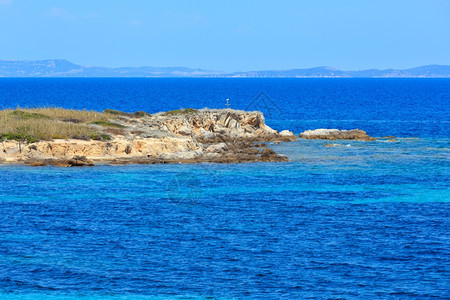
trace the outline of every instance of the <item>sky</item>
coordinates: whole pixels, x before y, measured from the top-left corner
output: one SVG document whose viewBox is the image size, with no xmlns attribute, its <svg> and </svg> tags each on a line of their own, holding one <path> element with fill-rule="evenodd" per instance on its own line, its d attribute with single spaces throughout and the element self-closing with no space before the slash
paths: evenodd
<svg viewBox="0 0 450 300">
<path fill-rule="evenodd" d="M 430 64 L 450 64 L 450 0 L 271 0 L 160 0 L 0 0 L 0 59 L 36 60 L 43 59 L 66 59 L 78 64 L 109 67 L 132 66 L 172 67 L 179 66 L 226 71 L 275 70 L 329 66 L 344 70 L 355 70 L 373 68 L 407 68 Z"/>
</svg>

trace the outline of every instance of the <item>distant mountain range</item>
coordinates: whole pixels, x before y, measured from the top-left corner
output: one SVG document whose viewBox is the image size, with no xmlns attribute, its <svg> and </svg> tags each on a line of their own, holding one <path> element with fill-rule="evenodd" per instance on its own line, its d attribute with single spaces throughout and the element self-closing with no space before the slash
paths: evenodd
<svg viewBox="0 0 450 300">
<path fill-rule="evenodd" d="M 373 69 L 354 71 L 344 71 L 328 67 L 320 67 L 304 69 L 278 70 L 270 70 L 228 73 L 219 71 L 213 71 L 180 67 L 125 67 L 115 68 L 88 66 L 78 65 L 66 60 L 60 59 L 55 60 L 38 60 L 34 61 L 24 60 L 0 60 L 0 77 L 237 77 L 260 78 L 314 78 L 321 77 L 328 78 L 328 77 L 337 78 L 372 77 L 393 78 L 408 77 L 431 78 L 442 77 L 450 78 L 450 66 L 446 65 L 430 65 L 401 70 L 395 69 L 384 69 L 386 70 Z"/>
</svg>

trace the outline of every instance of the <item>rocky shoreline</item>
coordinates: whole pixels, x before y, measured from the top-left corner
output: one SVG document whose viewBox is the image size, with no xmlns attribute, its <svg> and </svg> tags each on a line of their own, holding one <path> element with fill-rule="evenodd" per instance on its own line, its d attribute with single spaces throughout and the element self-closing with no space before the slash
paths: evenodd
<svg viewBox="0 0 450 300">
<path fill-rule="evenodd" d="M 45 166 L 50 165 L 63 167 L 82 166 L 92 166 L 98 164 L 120 165 L 125 164 L 162 164 L 185 163 L 234 163 L 257 162 L 284 162 L 289 160 L 286 156 L 278 154 L 267 146 L 266 142 L 287 142 L 299 139 L 293 132 L 286 130 L 279 132 L 266 125 L 262 112 L 251 112 L 228 109 L 185 109 L 154 114 L 142 112 L 130 113 L 108 110 L 107 114 L 112 117 L 107 121 L 89 123 L 90 128 L 107 137 L 107 140 L 82 139 L 56 139 L 31 142 L 23 140 L 0 140 L 0 164 L 26 164 L 32 166 Z M 299 138 L 330 140 L 344 139 L 362 141 L 371 141 L 376 140 L 362 130 L 315 129 L 301 132 Z M 55 120 L 59 124 L 66 122 L 78 123 L 73 119 Z"/>
<path fill-rule="evenodd" d="M 143 112 L 139 114 L 131 114 L 115 111 L 116 116 L 109 123 L 115 125 L 104 128 L 96 125 L 98 130 L 102 130 L 111 136 L 111 140 L 106 141 L 71 139 L 59 139 L 29 143 L 8 140 L 0 142 L 0 163 L 19 164 L 27 164 L 33 166 L 41 166 L 50 165 L 66 167 L 75 166 L 91 166 L 95 164 L 146 164 L 169 163 L 198 163 L 202 162 L 221 163 L 266 162 L 277 162 L 288 161 L 287 157 L 278 154 L 266 146 L 265 142 L 284 142 L 298 139 L 292 132 L 286 131 L 279 132 L 267 126 L 263 114 L 259 112 L 248 112 L 229 109 L 217 110 L 204 109 L 200 110 L 189 109 L 160 113 L 151 115 Z"/>
</svg>

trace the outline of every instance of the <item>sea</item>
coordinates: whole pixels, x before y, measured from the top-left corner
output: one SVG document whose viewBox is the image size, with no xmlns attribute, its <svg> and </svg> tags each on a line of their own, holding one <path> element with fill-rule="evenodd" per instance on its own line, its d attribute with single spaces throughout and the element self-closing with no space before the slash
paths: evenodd
<svg viewBox="0 0 450 300">
<path fill-rule="evenodd" d="M 227 164 L 198 164 L 99 166 L 84 168 L 39 167 L 0 165 L 0 299 L 68 299 L 72 298 L 147 299 L 450 299 L 450 79 L 324 78 L 309 79 L 223 78 L 0 78 L 0 108 L 58 107 L 101 111 L 108 108 L 129 112 L 144 111 L 152 113 L 182 108 L 225 108 L 227 98 L 231 108 L 264 111 L 267 124 L 277 130 L 289 129 L 297 134 L 305 130 L 318 128 L 361 129 L 375 137 L 388 137 L 369 142 L 334 140 L 332 147 L 325 147 L 326 141 L 306 140 L 268 145 L 276 151 L 288 156 L 289 162 Z"/>
</svg>

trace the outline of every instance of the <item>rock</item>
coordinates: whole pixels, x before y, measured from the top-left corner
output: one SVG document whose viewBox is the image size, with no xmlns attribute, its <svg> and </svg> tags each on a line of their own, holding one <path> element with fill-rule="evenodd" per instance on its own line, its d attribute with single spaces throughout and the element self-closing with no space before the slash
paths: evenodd
<svg viewBox="0 0 450 300">
<path fill-rule="evenodd" d="M 261 157 L 269 157 L 277 154 L 273 150 L 269 148 L 264 148 L 261 153 Z"/>
<path fill-rule="evenodd" d="M 218 143 L 220 144 L 214 144 L 207 147 L 205 151 L 208 153 L 220 153 L 224 152 L 228 150 L 228 148 L 227 144 L 223 143 Z"/>
<path fill-rule="evenodd" d="M 211 140 L 215 138 L 215 136 L 213 132 L 208 131 L 204 130 L 206 129 L 200 128 L 201 138 L 205 139 L 206 140 Z"/>
<path fill-rule="evenodd" d="M 295 134 L 291 131 L 287 130 L 284 130 L 279 133 L 281 137 L 282 136 L 291 136 Z"/>
<path fill-rule="evenodd" d="M 281 141 L 293 141 L 297 140 L 297 136 L 291 131 L 287 130 L 284 130 L 280 132 L 279 135 L 281 137 Z"/>
<path fill-rule="evenodd" d="M 204 153 L 203 156 L 206 160 L 210 161 L 211 160 L 216 159 L 220 157 L 221 157 L 223 156 L 219 153 L 207 152 L 208 153 Z"/>
<path fill-rule="evenodd" d="M 270 134 L 276 135 L 278 132 L 275 130 L 271 128 L 267 125 L 265 125 L 261 128 L 259 129 L 265 129 L 263 130 Z"/>
<path fill-rule="evenodd" d="M 157 157 L 158 159 L 165 160 L 174 160 L 181 161 L 193 159 L 203 154 L 202 152 L 198 151 L 190 151 L 186 152 L 168 153 L 163 153 Z"/>
<path fill-rule="evenodd" d="M 69 159 L 58 159 L 40 160 L 32 161 L 28 162 L 29 165 L 34 166 L 38 166 L 42 165 L 43 166 L 50 165 L 58 167 L 77 167 L 90 166 L 94 166 L 93 162 L 84 156 L 74 156 L 73 158 Z"/>
<path fill-rule="evenodd" d="M 272 149 L 268 148 L 264 148 L 261 153 L 260 160 L 260 161 L 267 162 L 277 162 L 288 161 L 288 158 L 284 156 L 276 154 Z"/>
<path fill-rule="evenodd" d="M 260 153 L 260 151 L 258 149 L 254 148 L 243 148 L 245 149 L 241 149 L 236 153 L 243 153 L 253 155 L 259 155 Z"/>
<path fill-rule="evenodd" d="M 314 130 L 307 130 L 298 135 L 302 138 L 309 139 L 321 139 L 330 140 L 345 139 L 350 140 L 369 141 L 373 141 L 376 139 L 369 136 L 365 131 L 357 129 L 349 130 L 327 129 L 318 129 Z"/>
<path fill-rule="evenodd" d="M 246 126 L 242 126 L 242 128 L 244 131 L 244 133 L 253 133 L 255 130 L 253 126 L 249 125 L 244 125 Z"/>
<path fill-rule="evenodd" d="M 229 122 L 227 127 L 231 129 L 237 129 L 241 127 L 239 123 L 234 119 L 231 119 L 233 120 L 229 120 L 231 121 Z"/>
<path fill-rule="evenodd" d="M 260 148 L 264 148 L 268 146 L 267 145 L 263 143 L 257 143 L 253 146 Z"/>
<path fill-rule="evenodd" d="M 85 157 L 87 156 L 74 156 L 73 158 L 68 160 L 67 163 L 68 165 L 72 167 L 75 166 L 94 166 L 93 162 L 90 160 Z"/>
<path fill-rule="evenodd" d="M 37 160 L 33 161 L 26 162 L 29 166 L 36 167 L 45 166 L 49 165 L 47 164 L 49 163 L 44 160 Z"/>
<path fill-rule="evenodd" d="M 205 141 L 239 139 L 257 141 L 272 141 L 277 140 L 282 141 L 293 140 L 297 138 L 294 134 L 287 134 L 283 136 L 265 124 L 264 115 L 260 112 L 249 112 L 229 109 L 219 110 L 202 109 L 188 114 L 180 112 L 174 115 L 168 115 L 163 113 L 153 115 L 158 123 L 164 130 L 177 135 L 188 136 Z"/>
<path fill-rule="evenodd" d="M 185 136 L 189 136 L 193 133 L 192 132 L 187 126 L 181 126 L 181 127 L 177 129 L 178 134 Z"/>
<path fill-rule="evenodd" d="M 156 158 L 164 160 L 169 160 L 177 158 L 176 154 L 172 153 L 162 153 Z"/>
<path fill-rule="evenodd" d="M 71 166 L 68 162 L 67 160 L 62 160 L 56 159 L 58 160 L 52 160 L 49 162 L 52 166 L 61 167 L 71 167 Z"/>
<path fill-rule="evenodd" d="M 16 144 L 18 145 L 12 145 L 8 147 L 5 147 L 5 148 L 4 152 L 6 156 L 11 156 L 20 154 L 21 150 L 19 143 Z"/>
</svg>

